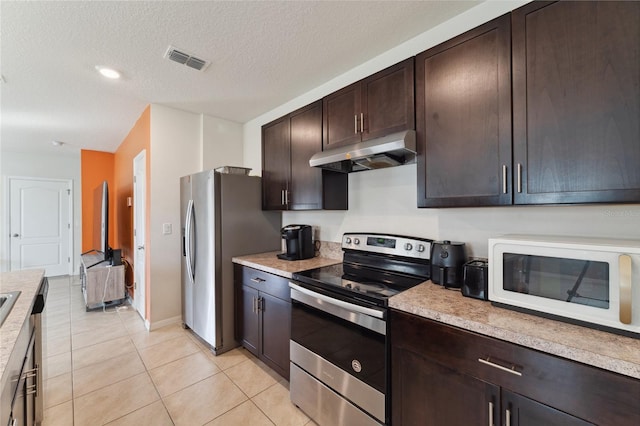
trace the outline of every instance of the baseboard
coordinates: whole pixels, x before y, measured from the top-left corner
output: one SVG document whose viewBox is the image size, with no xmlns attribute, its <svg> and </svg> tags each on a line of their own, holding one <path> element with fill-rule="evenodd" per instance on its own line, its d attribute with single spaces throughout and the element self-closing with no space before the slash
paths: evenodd
<svg viewBox="0 0 640 426">
<path fill-rule="evenodd" d="M 159 321 L 156 321 L 152 323 L 151 324 L 149 320 L 145 320 L 145 325 L 147 329 L 147 330 L 151 331 L 170 325 L 182 323 L 181 322 L 182 319 L 181 316 L 177 316 L 175 317 L 174 317 Z"/>
</svg>

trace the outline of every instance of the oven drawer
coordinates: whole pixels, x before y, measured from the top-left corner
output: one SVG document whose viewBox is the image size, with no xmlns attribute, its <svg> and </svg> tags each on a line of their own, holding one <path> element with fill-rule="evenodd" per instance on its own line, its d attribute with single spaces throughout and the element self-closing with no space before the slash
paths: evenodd
<svg viewBox="0 0 640 426">
<path fill-rule="evenodd" d="M 629 407 L 638 406 L 637 397 L 640 393 L 640 381 L 626 377 L 493 338 L 457 328 L 413 315 L 391 310 L 390 333 L 392 347 L 405 349 L 421 355 L 450 368 L 502 387 L 542 403 L 598 424 L 614 423 L 602 417 L 603 407 L 607 407 L 608 416 L 615 416 L 615 412 L 629 412 Z"/>
<path fill-rule="evenodd" d="M 235 264 L 235 281 L 241 283 L 244 285 L 287 301 L 290 301 L 289 279 L 283 277 L 255 269 L 246 266 L 242 266 Z"/>
<path fill-rule="evenodd" d="M 319 378 L 323 383 L 372 415 L 380 420 L 385 418 L 385 394 L 375 389 L 359 379 L 355 376 L 339 368 L 306 348 L 291 340 L 290 345 L 290 353 L 291 363 L 303 369 L 315 378 Z"/>
<path fill-rule="evenodd" d="M 323 425 L 375 426 L 380 426 L 381 424 L 366 414 L 348 401 L 320 382 L 293 363 L 291 363 L 290 397 L 292 402 L 297 406 L 317 423 Z"/>
</svg>

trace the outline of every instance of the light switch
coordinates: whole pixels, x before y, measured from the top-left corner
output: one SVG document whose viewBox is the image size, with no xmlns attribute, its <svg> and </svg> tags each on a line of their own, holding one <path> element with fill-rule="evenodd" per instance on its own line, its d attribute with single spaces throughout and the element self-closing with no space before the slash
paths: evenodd
<svg viewBox="0 0 640 426">
<path fill-rule="evenodd" d="M 170 223 L 164 223 L 162 227 L 162 231 L 163 235 L 170 235 L 172 232 L 172 224 Z"/>
</svg>

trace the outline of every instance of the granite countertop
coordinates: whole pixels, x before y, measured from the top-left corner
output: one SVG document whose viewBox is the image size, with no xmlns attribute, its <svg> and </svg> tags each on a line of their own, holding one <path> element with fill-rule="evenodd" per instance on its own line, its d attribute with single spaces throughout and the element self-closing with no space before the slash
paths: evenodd
<svg viewBox="0 0 640 426">
<path fill-rule="evenodd" d="M 427 281 L 389 299 L 389 307 L 450 325 L 568 359 L 624 375 L 640 379 L 640 340 L 610 333 L 492 306 L 490 302 L 465 297 L 458 291 L 447 289 Z"/>
<path fill-rule="evenodd" d="M 34 301 L 44 274 L 44 270 L 39 269 L 35 270 L 28 270 L 0 273 L 0 292 L 21 291 L 9 314 L 0 328 L 0 377 L 2 377 L 8 361 L 17 340 L 22 327 L 31 314 Z"/>
<path fill-rule="evenodd" d="M 233 262 L 244 266 L 250 267 L 287 278 L 292 278 L 293 273 L 325 266 L 342 263 L 342 259 L 331 258 L 327 257 L 316 257 L 308 259 L 295 261 L 288 261 L 277 258 L 278 251 L 262 253 L 235 257 L 231 258 Z"/>
</svg>

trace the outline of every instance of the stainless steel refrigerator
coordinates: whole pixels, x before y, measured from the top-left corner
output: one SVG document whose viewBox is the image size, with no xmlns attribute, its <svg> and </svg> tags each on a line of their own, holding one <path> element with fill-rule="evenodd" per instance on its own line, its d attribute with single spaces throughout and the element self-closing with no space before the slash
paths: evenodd
<svg viewBox="0 0 640 426">
<path fill-rule="evenodd" d="M 281 246 L 281 212 L 261 211 L 261 177 L 220 173 L 212 170 L 181 177 L 182 282 L 182 322 L 211 346 L 216 355 L 238 346 L 234 336 L 234 287 L 232 257 L 242 255 L 280 250 Z"/>
</svg>

